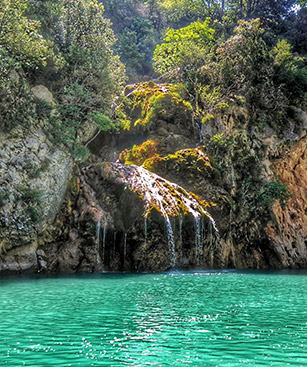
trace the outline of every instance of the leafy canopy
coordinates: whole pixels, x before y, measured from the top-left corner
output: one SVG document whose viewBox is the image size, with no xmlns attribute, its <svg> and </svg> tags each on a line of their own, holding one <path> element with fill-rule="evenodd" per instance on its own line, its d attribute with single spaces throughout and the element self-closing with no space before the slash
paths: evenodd
<svg viewBox="0 0 307 367">
<path fill-rule="evenodd" d="M 7 52 L 6 53 L 26 67 L 34 67 L 41 64 L 46 65 L 47 59 L 52 53 L 48 47 L 48 43 L 39 33 L 40 22 L 30 20 L 26 17 L 24 15 L 28 5 L 28 0 L 0 0 L 0 49 Z"/>
<path fill-rule="evenodd" d="M 199 61 L 199 56 L 207 52 L 208 46 L 214 41 L 214 30 L 209 27 L 210 18 L 209 18 L 204 22 L 193 22 L 188 26 L 177 30 L 171 29 L 168 30 L 162 44 L 157 46 L 154 52 L 153 61 L 154 70 L 158 73 L 162 74 L 181 71 L 185 72 L 195 67 L 195 61 Z"/>
</svg>

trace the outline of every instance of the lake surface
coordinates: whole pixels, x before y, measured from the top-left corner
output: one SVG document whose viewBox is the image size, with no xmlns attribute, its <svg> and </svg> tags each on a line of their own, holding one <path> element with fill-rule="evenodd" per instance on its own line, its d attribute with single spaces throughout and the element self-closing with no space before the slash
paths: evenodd
<svg viewBox="0 0 307 367">
<path fill-rule="evenodd" d="M 54 277 L 0 278 L 0 366 L 60 367 L 65 366 L 243 366 L 307 366 L 307 272 L 226 272 L 198 272 L 130 275 L 106 274 L 80 276 Z"/>
</svg>

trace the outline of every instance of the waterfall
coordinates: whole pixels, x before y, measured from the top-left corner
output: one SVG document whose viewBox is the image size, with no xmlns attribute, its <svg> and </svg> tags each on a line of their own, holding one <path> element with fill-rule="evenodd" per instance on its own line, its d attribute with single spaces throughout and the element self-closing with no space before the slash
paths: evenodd
<svg viewBox="0 0 307 367">
<path fill-rule="evenodd" d="M 102 262 L 104 266 L 105 257 L 105 254 L 106 240 L 107 227 L 108 221 L 107 223 L 107 218 L 108 217 L 104 216 L 104 223 L 103 234 L 103 238 L 102 255 Z"/>
<path fill-rule="evenodd" d="M 115 257 L 116 249 L 116 231 L 114 231 L 113 238 L 113 251 L 112 255 L 113 259 Z"/>
<path fill-rule="evenodd" d="M 197 128 L 198 128 L 199 138 L 200 144 L 203 140 L 203 138 L 201 129 L 201 125 L 200 124 L 196 122 Z"/>
<path fill-rule="evenodd" d="M 202 248 L 201 233 L 201 220 L 200 216 L 196 216 L 194 217 L 195 235 L 195 250 L 196 264 L 199 265 L 200 263 L 200 257 Z"/>
<path fill-rule="evenodd" d="M 174 268 L 176 264 L 176 253 L 174 235 L 172 225 L 170 220 L 167 214 L 164 215 L 168 239 L 168 244 L 170 256 L 170 264 L 171 268 Z"/>
<path fill-rule="evenodd" d="M 214 257 L 213 240 L 212 233 L 212 226 L 211 222 L 208 223 L 209 230 L 209 234 L 210 244 L 209 246 L 210 250 L 211 264 L 213 267 Z"/>
<path fill-rule="evenodd" d="M 97 264 L 99 263 L 100 259 L 100 234 L 101 226 L 101 222 L 99 219 L 96 223 L 96 243 L 97 255 L 97 259 L 96 257 Z"/>
<path fill-rule="evenodd" d="M 208 218 L 217 235 L 218 233 L 215 222 L 206 209 L 210 205 L 192 193 L 187 192 L 184 188 L 157 175 L 147 170 L 143 166 L 125 165 L 117 163 L 112 163 L 112 171 L 121 182 L 125 183 L 130 190 L 137 193 L 144 200 L 144 216 L 146 220 L 152 209 L 155 209 L 160 212 L 165 221 L 168 242 L 168 246 L 170 257 L 170 266 L 173 267 L 176 265 L 176 252 L 174 234 L 170 218 L 179 217 L 179 227 L 180 232 L 179 236 L 182 243 L 182 215 L 190 213 L 195 219 L 195 223 L 197 250 L 197 254 L 200 253 L 201 237 L 201 232 L 200 219 L 204 216 Z M 145 240 L 147 237 L 147 223 L 144 223 Z"/>
<path fill-rule="evenodd" d="M 176 217 L 172 217 L 172 224 L 174 236 L 175 238 L 177 229 L 176 226 Z"/>
<path fill-rule="evenodd" d="M 209 227 L 209 231 L 210 243 L 210 247 L 212 250 L 212 244 L 213 240 L 212 235 L 212 226 L 210 221 L 208 225 Z"/>
<path fill-rule="evenodd" d="M 124 269 L 125 267 L 126 260 L 127 250 L 127 234 L 125 231 L 124 236 L 124 244 L 123 248 L 124 264 Z"/>
<path fill-rule="evenodd" d="M 205 236 L 205 224 L 204 217 L 202 217 L 201 220 L 201 242 L 203 243 Z"/>
<path fill-rule="evenodd" d="M 148 230 L 147 225 L 147 217 L 145 217 L 144 220 L 144 231 L 145 243 L 147 243 L 147 234 Z"/>
<path fill-rule="evenodd" d="M 183 217 L 181 213 L 180 212 L 179 219 L 179 238 L 181 245 L 182 243 L 182 233 Z"/>
</svg>

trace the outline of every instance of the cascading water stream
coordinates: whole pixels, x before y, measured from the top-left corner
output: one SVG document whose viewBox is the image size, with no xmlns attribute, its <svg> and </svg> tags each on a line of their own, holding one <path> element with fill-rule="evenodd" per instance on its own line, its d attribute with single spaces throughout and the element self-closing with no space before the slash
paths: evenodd
<svg viewBox="0 0 307 367">
<path fill-rule="evenodd" d="M 103 233 L 102 250 L 102 262 L 104 266 L 105 253 L 106 247 L 106 241 L 107 225 L 108 225 L 107 218 L 108 217 L 104 216 L 104 222 Z"/>
<path fill-rule="evenodd" d="M 203 140 L 203 138 L 200 124 L 198 123 L 196 123 L 198 129 L 199 139 L 200 144 Z"/>
<path fill-rule="evenodd" d="M 99 263 L 100 257 L 99 255 L 100 251 L 100 238 L 101 224 L 101 220 L 98 220 L 96 223 L 96 239 L 97 255 L 97 263 Z"/>
<path fill-rule="evenodd" d="M 201 231 L 201 218 L 200 216 L 196 216 L 195 218 L 194 216 L 195 235 L 195 250 L 196 264 L 199 265 L 200 263 L 200 257 L 202 248 Z"/>
<path fill-rule="evenodd" d="M 210 205 L 193 194 L 188 192 L 180 186 L 165 179 L 151 172 L 140 166 L 128 165 L 124 165 L 117 163 L 112 163 L 112 171 L 119 176 L 122 182 L 126 184 L 131 191 L 138 193 L 145 203 L 145 208 L 144 217 L 147 218 L 152 209 L 156 209 L 164 218 L 166 227 L 170 257 L 170 267 L 176 267 L 176 252 L 174 234 L 170 218 L 173 217 L 179 217 L 180 234 L 179 236 L 182 243 L 182 214 L 191 213 L 195 219 L 195 240 L 197 257 L 201 250 L 202 241 L 201 238 L 201 228 L 200 221 L 203 216 L 208 218 L 218 238 L 218 233 L 215 222 L 206 209 Z M 147 241 L 147 221 L 144 225 L 145 237 Z"/>
<path fill-rule="evenodd" d="M 181 213 L 180 212 L 179 219 L 179 239 L 182 246 L 182 233 L 183 217 Z"/>
<path fill-rule="evenodd" d="M 112 255 L 113 259 L 115 257 L 116 249 L 116 240 L 117 234 L 116 236 L 116 231 L 114 231 L 113 238 L 113 251 Z"/>
<path fill-rule="evenodd" d="M 144 220 L 144 231 L 145 243 L 147 243 L 147 233 L 148 235 L 147 231 L 148 233 L 147 224 L 147 217 L 145 217 Z"/>
<path fill-rule="evenodd" d="M 124 265 L 124 269 L 125 267 L 127 252 L 127 233 L 124 233 L 124 244 L 123 249 Z"/>
<path fill-rule="evenodd" d="M 164 217 L 165 219 L 166 228 L 168 237 L 168 242 L 170 257 L 170 264 L 171 268 L 174 268 L 176 264 L 176 253 L 174 235 L 172 225 L 170 220 L 167 214 L 165 213 Z"/>
</svg>

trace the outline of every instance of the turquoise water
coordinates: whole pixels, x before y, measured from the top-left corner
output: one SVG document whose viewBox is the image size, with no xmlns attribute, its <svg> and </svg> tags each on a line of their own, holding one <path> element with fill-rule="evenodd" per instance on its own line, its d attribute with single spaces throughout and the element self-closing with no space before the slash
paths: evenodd
<svg viewBox="0 0 307 367">
<path fill-rule="evenodd" d="M 200 272 L 196 273 L 176 273 L 129 275 L 108 274 L 66 277 L 0 278 L 0 366 L 60 367 L 65 366 L 266 366 L 307 366 L 307 272 L 301 272 Z"/>
</svg>

